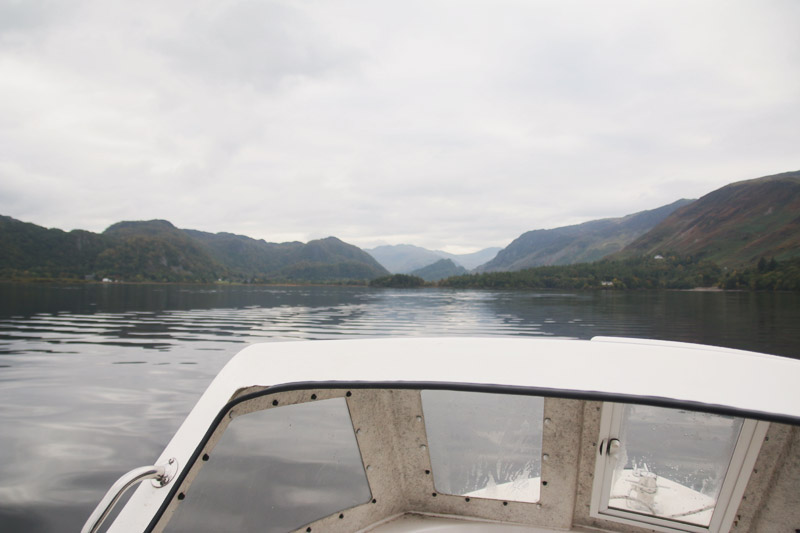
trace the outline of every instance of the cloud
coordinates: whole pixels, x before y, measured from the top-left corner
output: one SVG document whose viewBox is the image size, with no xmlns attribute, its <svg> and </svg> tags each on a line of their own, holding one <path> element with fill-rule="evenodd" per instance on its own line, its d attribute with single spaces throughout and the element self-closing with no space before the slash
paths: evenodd
<svg viewBox="0 0 800 533">
<path fill-rule="evenodd" d="M 800 82 L 800 39 L 794 27 L 800 8 L 796 2 L 611 2 L 593 5 L 582 2 L 405 2 L 401 5 L 367 2 L 306 1 L 140 2 L 0 3 L 0 75 L 0 213 L 49 226 L 98 230 L 121 219 L 167 218 L 182 227 L 242 233 L 267 240 L 303 240 L 332 234 L 359 245 L 408 242 L 434 248 L 504 245 L 524 231 L 631 213 L 706 193 L 729 182 L 800 168 L 797 156 Z"/>
</svg>

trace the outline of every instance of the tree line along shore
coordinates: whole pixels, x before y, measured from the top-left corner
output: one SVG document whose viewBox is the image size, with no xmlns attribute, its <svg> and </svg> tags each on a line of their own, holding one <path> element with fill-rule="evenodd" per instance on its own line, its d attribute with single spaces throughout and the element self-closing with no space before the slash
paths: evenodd
<svg viewBox="0 0 800 533">
<path fill-rule="evenodd" d="M 543 266 L 511 272 L 498 272 L 471 274 L 450 277 L 436 282 L 426 282 L 420 277 L 401 274 L 380 277 L 370 281 L 370 285 L 376 287 L 409 288 L 430 286 L 463 289 L 501 289 L 506 290 L 525 289 L 617 290 L 636 289 L 673 289 L 684 290 L 702 288 L 712 288 L 728 290 L 800 291 L 800 259 L 777 261 L 773 258 L 761 258 L 755 266 L 736 268 L 721 267 L 714 262 L 695 259 L 691 256 L 666 255 L 661 256 L 556 266 Z"/>
</svg>

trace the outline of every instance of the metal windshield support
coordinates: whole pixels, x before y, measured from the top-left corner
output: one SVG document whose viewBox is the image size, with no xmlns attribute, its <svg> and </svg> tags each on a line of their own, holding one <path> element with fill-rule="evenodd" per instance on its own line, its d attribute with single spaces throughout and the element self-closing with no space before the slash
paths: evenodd
<svg viewBox="0 0 800 533">
<path fill-rule="evenodd" d="M 101 500 L 82 528 L 81 533 L 96 533 L 100 527 L 123 495 L 128 489 L 146 479 L 152 479 L 154 487 L 164 487 L 175 477 L 178 467 L 176 458 L 170 458 L 167 465 L 156 465 L 137 468 L 123 475 L 114 483 Z"/>
</svg>

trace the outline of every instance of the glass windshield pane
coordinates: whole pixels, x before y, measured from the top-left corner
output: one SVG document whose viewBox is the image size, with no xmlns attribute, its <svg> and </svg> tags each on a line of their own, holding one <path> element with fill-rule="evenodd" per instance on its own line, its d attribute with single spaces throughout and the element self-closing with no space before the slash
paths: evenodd
<svg viewBox="0 0 800 533">
<path fill-rule="evenodd" d="M 718 415 L 655 407 L 625 405 L 619 439 L 622 445 L 616 458 L 608 507 L 704 526 L 709 524 L 743 424 L 743 419 Z"/>
<path fill-rule="evenodd" d="M 287 532 L 332 513 L 370 501 L 371 495 L 346 403 L 343 398 L 279 407 L 234 418 L 222 438 L 190 487 L 167 526 L 167 532 L 241 531 Z"/>
<path fill-rule="evenodd" d="M 421 394 L 435 487 L 440 493 L 494 499 L 533 502 L 539 501 L 542 446 L 543 397 L 431 390 L 424 390 Z"/>
</svg>

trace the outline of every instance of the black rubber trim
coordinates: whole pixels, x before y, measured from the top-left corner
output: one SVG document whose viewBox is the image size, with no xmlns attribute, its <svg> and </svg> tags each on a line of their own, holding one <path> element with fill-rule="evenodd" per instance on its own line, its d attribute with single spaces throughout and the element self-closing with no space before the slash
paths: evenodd
<svg viewBox="0 0 800 533">
<path fill-rule="evenodd" d="M 324 389 L 393 389 L 444 390 L 508 394 L 594 401 L 613 402 L 683 409 L 800 426 L 800 418 L 697 402 L 658 397 L 648 397 L 591 391 L 581 391 L 501 385 L 473 384 L 438 382 L 395 382 L 391 381 L 367 382 L 360 381 L 354 382 L 299 382 L 277 385 L 244 395 L 229 402 L 220 410 L 179 476 L 173 482 L 170 492 L 145 530 L 146 533 L 152 532 L 178 491 L 186 476 L 201 455 L 203 450 L 223 418 L 231 409 L 240 404 L 263 396 L 297 390 Z"/>
</svg>

